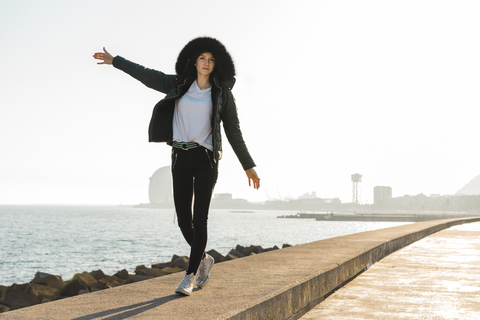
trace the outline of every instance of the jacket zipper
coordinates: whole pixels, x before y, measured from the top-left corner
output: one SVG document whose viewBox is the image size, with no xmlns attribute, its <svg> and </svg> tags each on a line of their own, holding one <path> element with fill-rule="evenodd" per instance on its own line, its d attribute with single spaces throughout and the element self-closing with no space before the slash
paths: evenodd
<svg viewBox="0 0 480 320">
<path fill-rule="evenodd" d="M 205 151 L 207 155 L 209 162 L 210 165 L 213 170 L 213 166 L 211 160 L 211 159 L 208 153 L 208 149 L 205 149 Z"/>
<path fill-rule="evenodd" d="M 186 77 L 183 82 L 183 83 L 177 85 L 178 92 L 176 96 L 172 97 L 172 99 L 176 99 L 180 94 L 180 87 L 183 87 L 184 86 L 186 82 Z"/>
<path fill-rule="evenodd" d="M 219 96 L 217 98 L 217 109 L 215 114 L 214 115 L 214 119 L 213 136 L 213 145 L 215 145 L 217 144 L 215 138 L 216 140 L 216 133 L 215 126 L 217 125 L 216 120 L 216 113 L 218 113 L 219 101 L 220 98 L 222 94 L 222 90 L 221 86 L 218 86 L 216 78 L 214 78 L 215 85 L 219 88 L 220 92 Z M 213 160 L 215 164 L 217 163 L 216 158 L 214 153 L 214 155 Z M 215 151 L 215 148 L 214 149 Z"/>
<path fill-rule="evenodd" d="M 172 169 L 175 168 L 175 165 L 177 161 L 177 157 L 178 155 L 179 154 L 175 153 L 175 156 L 173 164 Z"/>
<path fill-rule="evenodd" d="M 177 87 L 178 91 L 177 95 L 167 98 L 166 100 L 175 100 L 179 97 L 180 93 L 180 87 L 183 87 L 186 83 L 186 79 L 184 79 L 183 83 L 178 84 Z"/>
</svg>

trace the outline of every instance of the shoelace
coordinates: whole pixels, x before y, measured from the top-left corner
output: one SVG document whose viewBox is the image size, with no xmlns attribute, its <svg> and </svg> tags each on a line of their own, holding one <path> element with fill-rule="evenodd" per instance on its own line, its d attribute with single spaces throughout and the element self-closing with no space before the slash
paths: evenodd
<svg viewBox="0 0 480 320">
<path fill-rule="evenodd" d="M 192 276 L 188 275 L 186 275 L 183 280 L 181 284 L 181 286 L 184 286 L 185 287 L 190 285 L 193 281 L 192 282 L 193 278 L 193 274 Z"/>
</svg>

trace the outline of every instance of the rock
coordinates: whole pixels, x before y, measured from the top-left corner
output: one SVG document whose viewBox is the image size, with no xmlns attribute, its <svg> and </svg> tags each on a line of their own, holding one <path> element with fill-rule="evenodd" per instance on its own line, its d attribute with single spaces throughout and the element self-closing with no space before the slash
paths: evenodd
<svg viewBox="0 0 480 320">
<path fill-rule="evenodd" d="M 189 269 L 188 268 L 188 266 L 189 258 L 185 256 L 181 257 L 179 257 L 179 258 L 175 260 L 171 263 L 173 267 L 177 267 L 183 270 Z"/>
<path fill-rule="evenodd" d="M 62 279 L 60 276 L 49 274 L 38 272 L 37 272 L 34 278 L 30 283 L 32 284 L 36 284 L 50 287 L 54 288 L 58 290 L 61 290 L 66 284 Z"/>
<path fill-rule="evenodd" d="M 184 271 L 184 270 L 177 267 L 165 267 L 167 268 L 159 269 L 162 271 L 166 273 L 166 274 L 170 274 L 182 271 Z"/>
<path fill-rule="evenodd" d="M 156 277 L 168 274 L 161 269 L 155 268 L 148 268 L 143 265 L 139 265 L 135 270 L 135 274 L 138 275 L 145 276 Z"/>
<path fill-rule="evenodd" d="M 246 256 L 242 253 L 236 250 L 237 249 L 232 249 L 229 253 L 228 255 L 232 255 L 238 257 L 236 258 L 241 258 Z"/>
<path fill-rule="evenodd" d="M 10 311 L 10 308 L 7 306 L 0 304 L 0 313 L 6 312 Z"/>
<path fill-rule="evenodd" d="M 237 245 L 235 249 L 236 250 L 242 253 L 243 255 L 243 252 L 246 248 L 240 245 Z"/>
<path fill-rule="evenodd" d="M 45 298 L 49 301 L 55 300 L 55 299 L 59 297 L 59 294 L 60 290 L 55 288 L 39 284 L 29 283 L 26 289 L 26 293 L 35 296 L 41 303 Z"/>
<path fill-rule="evenodd" d="M 92 287 L 100 289 L 103 289 L 103 285 L 98 282 L 92 275 L 86 272 L 84 272 L 80 274 L 79 273 L 75 274 L 72 280 L 76 280 L 79 279 L 88 287 Z M 90 292 L 90 288 L 88 291 Z"/>
<path fill-rule="evenodd" d="M 26 292 L 29 284 L 25 284 L 19 285 L 14 283 L 10 288 L 9 286 L 2 303 L 11 309 L 9 310 L 13 310 L 25 307 L 28 307 L 37 304 L 41 302 L 41 300 L 34 296 Z"/>
<path fill-rule="evenodd" d="M 263 252 L 263 248 L 260 246 L 256 246 L 252 245 L 246 248 L 245 249 L 243 253 L 245 254 L 243 255 L 250 255 L 251 252 L 254 252 L 256 254 Z"/>
<path fill-rule="evenodd" d="M 90 290 L 86 284 L 80 279 L 75 279 L 71 281 L 59 292 L 60 296 L 65 297 L 69 297 L 78 295 L 80 290 L 86 291 L 90 292 Z"/>
<path fill-rule="evenodd" d="M 260 253 L 264 252 L 264 248 L 263 250 L 262 246 L 250 246 L 257 249 L 258 251 L 259 252 L 252 251 L 258 254 L 259 253 Z"/>
<path fill-rule="evenodd" d="M 136 267 L 135 272 L 137 272 L 139 270 L 148 268 L 144 265 L 140 265 Z"/>
<path fill-rule="evenodd" d="M 153 268 L 143 268 L 141 269 L 137 269 L 136 272 L 137 275 L 142 275 L 146 276 L 157 277 L 162 276 L 168 274 L 161 269 Z"/>
<path fill-rule="evenodd" d="M 214 258 L 216 264 L 217 263 L 224 261 L 224 256 L 216 251 L 217 250 L 212 249 L 207 252 L 207 253 Z"/>
<path fill-rule="evenodd" d="M 152 276 L 140 275 L 129 275 L 129 280 L 132 282 L 137 282 L 146 280 L 154 278 Z"/>
<path fill-rule="evenodd" d="M 128 280 L 129 278 L 129 272 L 125 269 L 124 269 L 120 271 L 115 274 L 115 276 L 119 278 L 124 280 Z"/>
<path fill-rule="evenodd" d="M 154 263 L 150 266 L 153 268 L 156 268 L 160 269 L 168 267 L 172 267 L 172 263 L 170 262 L 167 262 L 163 263 Z"/>
<path fill-rule="evenodd" d="M 34 280 L 42 278 L 53 275 L 51 274 L 41 272 L 37 272 L 34 277 Z"/>
<path fill-rule="evenodd" d="M 13 310 L 19 309 L 32 306 L 38 303 L 31 304 L 21 299 L 11 298 L 9 298 L 8 301 L 2 301 L 1 304 L 9 308 L 10 311 Z"/>
<path fill-rule="evenodd" d="M 103 271 L 99 269 L 100 270 L 97 270 L 90 272 L 90 276 L 91 274 L 97 281 L 103 278 L 104 276 L 105 278 L 105 275 Z"/>
<path fill-rule="evenodd" d="M 104 283 L 104 287 L 107 288 L 111 288 L 123 285 L 126 283 L 126 280 L 120 278 L 116 276 L 104 276 L 103 278 L 98 281 Z"/>
<path fill-rule="evenodd" d="M 6 293 L 8 289 L 8 287 L 1 285 L 0 286 L 0 301 L 4 300 Z"/>
<path fill-rule="evenodd" d="M 272 251 L 280 249 L 275 245 L 274 247 L 264 249 L 263 252 L 267 252 Z"/>
<path fill-rule="evenodd" d="M 181 257 L 175 254 L 172 256 L 171 262 L 172 262 L 180 258 L 181 258 Z"/>
<path fill-rule="evenodd" d="M 225 257 L 224 261 L 228 261 L 236 259 L 237 259 L 239 258 L 231 254 L 227 254 Z"/>
<path fill-rule="evenodd" d="M 8 287 L 7 294 L 10 293 L 14 292 L 17 293 L 24 293 L 26 291 L 28 284 L 29 283 L 23 284 L 18 284 L 14 283 L 12 286 Z"/>
<path fill-rule="evenodd" d="M 291 247 L 291 245 L 289 244 L 283 244 L 282 247 L 283 248 Z"/>
</svg>

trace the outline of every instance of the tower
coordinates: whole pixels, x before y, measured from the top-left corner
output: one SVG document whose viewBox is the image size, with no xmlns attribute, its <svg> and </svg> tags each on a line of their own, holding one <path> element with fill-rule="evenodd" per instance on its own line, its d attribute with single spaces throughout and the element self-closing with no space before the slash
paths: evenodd
<svg viewBox="0 0 480 320">
<path fill-rule="evenodd" d="M 361 175 L 357 173 L 351 175 L 351 180 L 353 185 L 352 198 L 352 202 L 356 204 L 358 204 L 359 183 L 362 181 L 362 175 Z"/>
</svg>

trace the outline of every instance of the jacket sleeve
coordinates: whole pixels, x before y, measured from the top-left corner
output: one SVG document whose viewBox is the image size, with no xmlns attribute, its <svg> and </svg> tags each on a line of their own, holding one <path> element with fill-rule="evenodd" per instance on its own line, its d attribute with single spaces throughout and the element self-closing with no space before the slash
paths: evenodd
<svg viewBox="0 0 480 320">
<path fill-rule="evenodd" d="M 227 90 L 225 95 L 224 108 L 221 116 L 226 136 L 235 153 L 237 157 L 241 163 L 244 170 L 247 170 L 256 166 L 248 150 L 243 138 L 241 130 L 236 106 L 233 95 L 230 90 Z"/>
<path fill-rule="evenodd" d="M 134 78 L 140 81 L 148 87 L 166 94 L 170 91 L 173 85 L 176 75 L 168 75 L 156 70 L 150 69 L 143 66 L 130 61 L 120 56 L 115 56 L 112 63 L 114 67 L 121 70 L 125 72 Z"/>
</svg>

